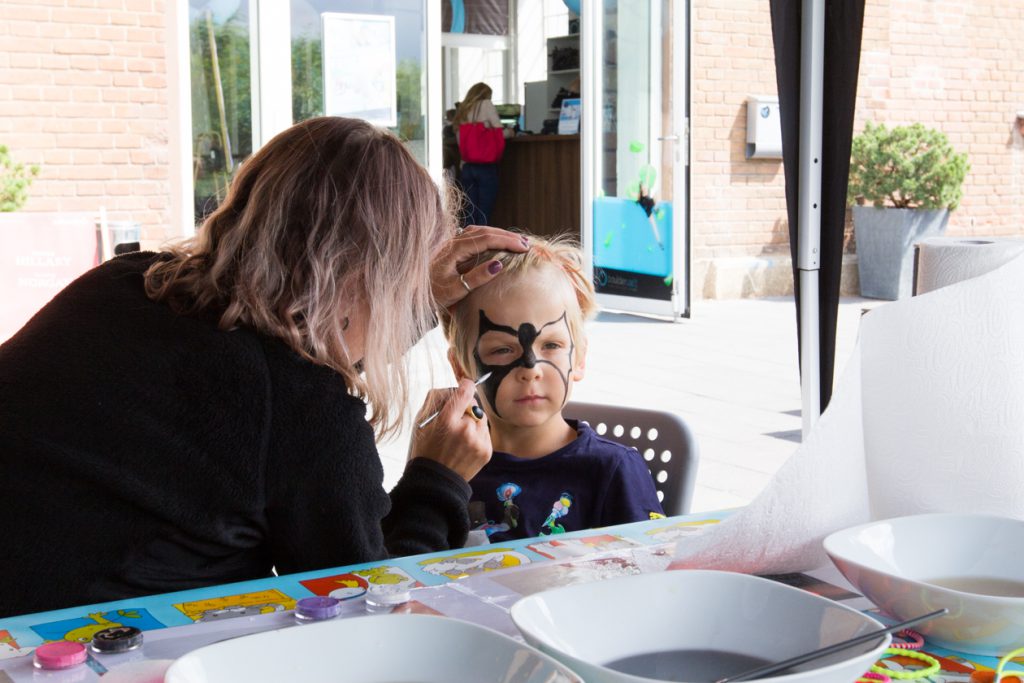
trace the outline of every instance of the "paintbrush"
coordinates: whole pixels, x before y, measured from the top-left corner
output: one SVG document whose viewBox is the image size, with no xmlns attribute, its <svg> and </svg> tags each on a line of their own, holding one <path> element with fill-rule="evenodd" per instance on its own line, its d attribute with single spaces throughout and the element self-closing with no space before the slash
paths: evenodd
<svg viewBox="0 0 1024 683">
<path fill-rule="evenodd" d="M 441 411 L 440 409 L 423 420 L 422 422 L 418 423 L 417 428 L 421 429 L 438 417 Z M 487 380 L 493 373 L 489 371 L 483 375 L 477 380 L 474 382 L 474 386 L 478 386 Z"/>
</svg>

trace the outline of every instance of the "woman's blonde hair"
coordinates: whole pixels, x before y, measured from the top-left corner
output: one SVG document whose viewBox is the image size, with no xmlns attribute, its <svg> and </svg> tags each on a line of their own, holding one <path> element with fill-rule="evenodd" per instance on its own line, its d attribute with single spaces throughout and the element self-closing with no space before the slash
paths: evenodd
<svg viewBox="0 0 1024 683">
<path fill-rule="evenodd" d="M 464 98 L 459 105 L 453 118 L 452 123 L 453 127 L 457 130 L 458 126 L 468 121 L 475 108 L 480 102 L 492 99 L 492 88 L 485 83 L 479 82 L 469 88 Z"/>
<path fill-rule="evenodd" d="M 501 275 L 475 291 L 487 290 L 502 294 L 516 288 L 527 274 L 535 274 L 540 270 L 552 271 L 562 276 L 571 289 L 577 306 L 567 308 L 567 320 L 573 339 L 580 343 L 584 342 L 584 323 L 595 315 L 598 309 L 592 282 L 584 270 L 582 253 L 576 241 L 566 236 L 547 238 L 528 234 L 530 249 L 524 253 L 502 252 L 491 252 L 480 257 L 480 262 L 496 259 L 503 263 Z M 463 368 L 470 371 L 474 368 L 473 353 L 475 342 L 470 336 L 479 311 L 471 306 L 473 299 L 471 295 L 449 309 L 440 312 L 440 320 L 443 330 L 456 358 Z"/>
<path fill-rule="evenodd" d="M 431 177 L 394 135 L 360 120 L 324 116 L 304 121 L 281 133 L 243 163 L 222 205 L 209 216 L 195 237 L 169 249 L 145 274 L 145 290 L 151 299 L 165 302 L 181 314 L 213 316 L 224 331 L 241 325 L 281 340 L 302 357 L 343 374 L 350 392 L 372 404 L 371 423 L 380 437 L 398 430 L 409 395 L 405 353 L 432 325 L 434 305 L 430 282 L 431 260 L 455 232 L 455 223 Z M 368 311 L 364 358 L 350 358 L 345 338 L 348 312 L 361 305 Z"/>
</svg>

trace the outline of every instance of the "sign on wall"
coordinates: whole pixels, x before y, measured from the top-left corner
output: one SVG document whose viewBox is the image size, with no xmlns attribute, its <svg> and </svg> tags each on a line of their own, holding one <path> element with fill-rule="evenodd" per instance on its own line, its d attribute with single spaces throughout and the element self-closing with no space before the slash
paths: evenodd
<svg viewBox="0 0 1024 683">
<path fill-rule="evenodd" d="M 338 13 L 322 13 L 324 92 L 325 115 L 363 119 L 377 126 L 392 127 L 397 125 L 395 16 L 382 15 Z"/>
<path fill-rule="evenodd" d="M 0 214 L 0 343 L 9 338 L 57 293 L 72 281 L 99 262 L 96 221 L 94 216 L 87 214 L 13 212 Z"/>
</svg>

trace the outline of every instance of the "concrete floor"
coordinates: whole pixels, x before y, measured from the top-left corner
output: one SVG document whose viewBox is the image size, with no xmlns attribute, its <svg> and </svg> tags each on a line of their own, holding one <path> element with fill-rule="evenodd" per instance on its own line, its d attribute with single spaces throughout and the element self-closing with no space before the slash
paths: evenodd
<svg viewBox="0 0 1024 683">
<path fill-rule="evenodd" d="M 583 401 L 641 407 L 652 407 L 676 413 L 686 420 L 696 435 L 701 454 L 693 511 L 713 510 L 743 505 L 751 501 L 799 444 L 801 426 L 795 307 L 791 298 L 704 300 L 694 304 L 691 318 L 675 323 L 607 312 L 588 324 L 589 348 L 586 378 L 574 388 L 573 398 Z M 444 359 L 445 342 L 436 329 L 413 350 L 413 399 L 418 407 L 428 386 L 450 386 L 453 378 Z M 838 321 L 836 367 L 839 376 L 854 346 L 862 310 L 885 302 L 844 296 L 841 301 Z M 408 441 L 408 427 L 396 441 L 381 446 L 386 488 L 392 486 L 402 472 Z"/>
</svg>

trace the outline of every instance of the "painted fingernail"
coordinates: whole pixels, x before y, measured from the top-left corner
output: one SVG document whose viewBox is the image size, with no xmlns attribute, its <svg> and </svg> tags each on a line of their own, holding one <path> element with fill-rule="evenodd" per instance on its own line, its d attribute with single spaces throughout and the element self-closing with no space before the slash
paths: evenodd
<svg viewBox="0 0 1024 683">
<path fill-rule="evenodd" d="M 473 416 L 478 420 L 484 418 L 484 413 L 482 409 L 478 406 L 474 405 L 472 409 Z"/>
<path fill-rule="evenodd" d="M 526 247 L 529 248 L 530 244 L 528 238 L 524 237 L 526 236 L 521 236 L 520 239 L 525 248 Z"/>
<path fill-rule="evenodd" d="M 498 260 L 494 260 L 489 263 L 487 269 L 490 274 L 494 275 L 500 272 L 503 268 L 503 264 Z"/>
</svg>

